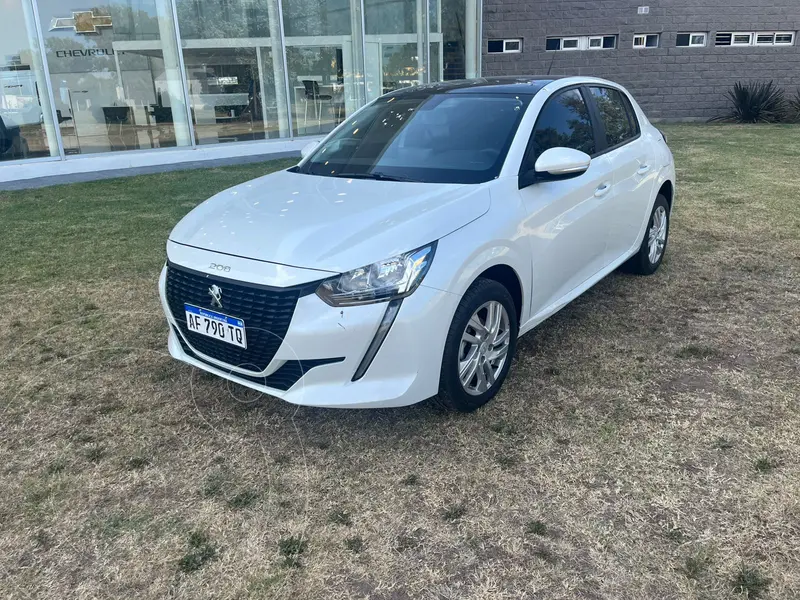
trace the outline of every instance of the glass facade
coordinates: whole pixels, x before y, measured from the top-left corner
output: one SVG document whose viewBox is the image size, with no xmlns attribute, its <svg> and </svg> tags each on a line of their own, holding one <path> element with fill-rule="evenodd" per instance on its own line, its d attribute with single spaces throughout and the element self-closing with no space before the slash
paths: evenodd
<svg viewBox="0 0 800 600">
<path fill-rule="evenodd" d="M 88 154 L 115 151 L 191 145 L 172 8 L 168 0 L 111 0 L 99 7 L 85 0 L 85 4 L 70 4 L 67 11 L 62 0 L 37 0 L 50 78 L 65 154 Z"/>
<path fill-rule="evenodd" d="M 0 161 L 193 146 L 325 134 L 366 103 L 391 90 L 428 82 L 479 76 L 479 6 L 476 0 L 110 0 L 100 5 L 84 0 L 0 0 L 4 18 L 0 23 Z"/>
<path fill-rule="evenodd" d="M 55 124 L 46 83 L 46 74 L 43 64 L 33 7 L 28 0 L 3 0 L 0 30 L 0 161 L 16 160 L 59 155 Z"/>
<path fill-rule="evenodd" d="M 202 144 L 257 140 L 288 136 L 288 118 L 286 106 L 284 65 L 277 0 L 177 0 L 177 11 L 190 104 L 197 143 Z"/>
<path fill-rule="evenodd" d="M 283 0 L 282 4 L 288 76 L 289 99 L 292 109 L 294 135 L 309 135 L 329 132 L 349 114 L 364 104 L 361 11 L 360 3 L 353 0 Z"/>
</svg>

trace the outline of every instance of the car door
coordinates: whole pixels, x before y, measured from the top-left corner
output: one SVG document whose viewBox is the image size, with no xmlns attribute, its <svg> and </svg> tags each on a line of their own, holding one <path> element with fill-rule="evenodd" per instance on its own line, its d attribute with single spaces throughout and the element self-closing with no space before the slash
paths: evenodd
<svg viewBox="0 0 800 600">
<path fill-rule="evenodd" d="M 556 91 L 542 107 L 532 131 L 520 169 L 521 174 L 532 170 L 540 154 L 549 148 L 566 147 L 580 150 L 594 157 L 587 171 L 577 176 L 560 180 L 537 179 L 534 183 L 520 189 L 525 215 L 522 231 L 529 240 L 533 265 L 532 314 L 536 314 L 553 304 L 587 280 L 603 266 L 606 241 L 605 205 L 612 188 L 613 175 L 609 161 L 598 153 L 603 148 L 598 139 L 598 127 L 591 117 L 585 90 L 579 87 Z"/>
<path fill-rule="evenodd" d="M 637 117 L 629 100 L 621 90 L 603 86 L 589 86 L 590 100 L 594 106 L 593 112 L 603 129 L 607 146 L 606 155 L 613 168 L 613 187 L 608 203 L 609 226 L 607 230 L 607 262 L 611 263 L 627 254 L 637 242 L 641 227 L 648 214 L 649 205 L 656 179 L 655 150 L 648 140 L 642 136 Z"/>
</svg>

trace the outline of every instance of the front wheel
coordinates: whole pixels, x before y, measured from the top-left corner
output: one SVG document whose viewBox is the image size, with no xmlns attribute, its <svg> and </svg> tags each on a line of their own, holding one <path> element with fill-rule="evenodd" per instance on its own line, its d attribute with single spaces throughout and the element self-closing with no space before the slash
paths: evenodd
<svg viewBox="0 0 800 600">
<path fill-rule="evenodd" d="M 668 241 L 670 212 L 669 205 L 665 197 L 659 193 L 655 202 L 642 243 L 637 253 L 630 258 L 624 265 L 624 269 L 629 272 L 641 275 L 649 275 L 654 273 L 658 268 L 663 260 Z"/>
<path fill-rule="evenodd" d="M 454 315 L 445 345 L 440 378 L 439 401 L 448 408 L 464 412 L 473 411 L 487 403 L 497 394 L 508 373 L 515 350 L 518 333 L 518 318 L 513 300 L 507 289 L 501 284 L 492 280 L 479 278 L 464 295 Z"/>
</svg>

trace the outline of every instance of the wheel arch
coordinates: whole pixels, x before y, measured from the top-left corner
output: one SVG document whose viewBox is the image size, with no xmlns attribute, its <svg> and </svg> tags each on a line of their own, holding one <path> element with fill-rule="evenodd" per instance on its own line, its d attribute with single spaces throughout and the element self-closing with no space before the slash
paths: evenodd
<svg viewBox="0 0 800 600">
<path fill-rule="evenodd" d="M 657 195 L 662 195 L 666 198 L 670 212 L 671 212 L 673 204 L 674 192 L 674 185 L 670 179 L 664 180 L 659 189 Z"/>
<path fill-rule="evenodd" d="M 509 292 L 513 299 L 517 315 L 518 323 L 521 323 L 522 319 L 523 297 L 522 284 L 518 275 L 514 269 L 509 265 L 504 263 L 499 263 L 484 270 L 474 278 L 473 283 L 481 278 L 496 281 L 505 287 Z"/>
<path fill-rule="evenodd" d="M 674 170 L 668 166 L 662 169 L 657 180 L 651 189 L 656 190 L 652 195 L 650 200 L 638 235 L 635 242 L 630 249 L 630 255 L 635 254 L 644 239 L 647 229 L 647 225 L 654 206 L 658 196 L 663 194 L 667 200 L 670 216 L 672 211 L 675 191 L 674 178 Z"/>
<path fill-rule="evenodd" d="M 532 266 L 530 256 L 525 253 L 524 243 L 507 240 L 495 240 L 485 243 L 465 257 L 463 249 L 473 240 L 469 231 L 460 231 L 439 241 L 439 247 L 431 268 L 422 284 L 462 296 L 481 277 L 497 281 L 506 287 L 513 298 L 519 322 L 523 323 L 527 317 L 527 310 L 531 288 Z"/>
</svg>

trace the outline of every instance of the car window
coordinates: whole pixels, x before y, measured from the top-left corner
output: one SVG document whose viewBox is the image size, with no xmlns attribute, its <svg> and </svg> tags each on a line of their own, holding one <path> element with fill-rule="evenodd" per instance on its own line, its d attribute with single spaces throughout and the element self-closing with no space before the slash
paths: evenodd
<svg viewBox="0 0 800 600">
<path fill-rule="evenodd" d="M 630 113 L 628 109 L 629 104 L 620 91 L 614 89 L 602 87 L 589 87 L 590 91 L 597 107 L 606 133 L 607 145 L 611 147 L 621 144 L 635 137 L 638 133 L 638 127 L 635 123 L 635 116 L 630 106 Z"/>
<path fill-rule="evenodd" d="M 434 183 L 480 183 L 497 177 L 530 97 L 510 94 L 430 94 L 423 90 L 380 99 L 352 117 L 306 161 L 295 172 L 325 176 L 409 180 Z"/>
<path fill-rule="evenodd" d="M 640 129 L 637 116 L 629 99 L 625 94 L 620 94 L 621 97 L 626 108 L 633 132 L 634 137 L 640 134 Z"/>
<path fill-rule="evenodd" d="M 532 170 L 537 159 L 545 150 L 555 147 L 565 147 L 579 150 L 590 155 L 594 154 L 596 150 L 593 128 L 587 105 L 578 89 L 571 89 L 555 95 L 548 100 L 542 109 L 537 119 L 531 138 L 525 166 L 525 170 Z"/>
</svg>

